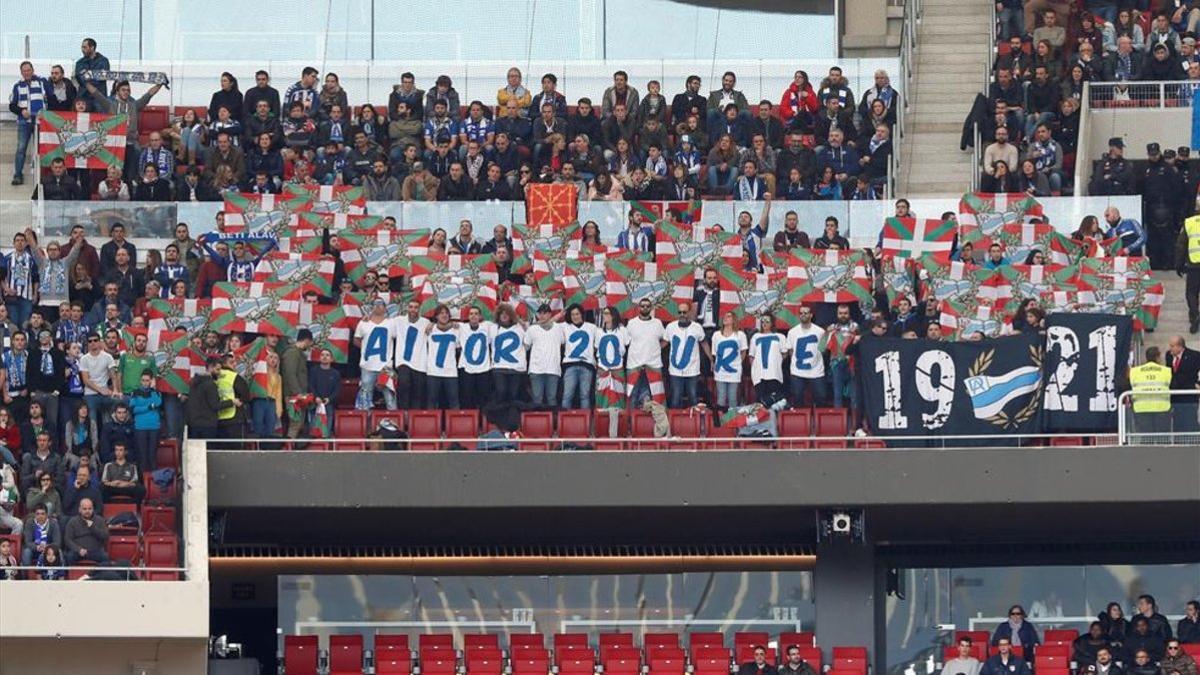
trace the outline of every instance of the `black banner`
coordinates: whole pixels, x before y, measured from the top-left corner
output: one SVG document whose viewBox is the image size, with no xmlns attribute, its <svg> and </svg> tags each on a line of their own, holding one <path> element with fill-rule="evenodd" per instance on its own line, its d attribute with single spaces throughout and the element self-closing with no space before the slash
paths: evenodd
<svg viewBox="0 0 1200 675">
<path fill-rule="evenodd" d="M 1132 317 L 1106 314 L 1080 314 L 1056 313 L 1047 316 L 1044 409 L 1044 429 L 1048 432 L 1095 432 L 1112 431 L 1117 428 L 1118 379 L 1128 368 L 1132 331 Z"/>
<path fill-rule="evenodd" d="M 1038 433 L 1040 426 L 1042 375 L 1042 338 L 1035 333 L 973 342 L 948 342 L 883 338 L 865 339 L 860 343 L 858 366 L 863 388 L 863 408 L 867 424 L 880 436 L 1001 435 Z M 958 440 L 946 444 L 964 444 Z"/>
</svg>

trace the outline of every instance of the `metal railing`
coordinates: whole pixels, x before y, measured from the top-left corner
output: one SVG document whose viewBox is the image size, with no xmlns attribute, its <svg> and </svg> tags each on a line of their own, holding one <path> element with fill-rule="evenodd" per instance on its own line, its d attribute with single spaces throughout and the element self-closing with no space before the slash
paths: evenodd
<svg viewBox="0 0 1200 675">
<path fill-rule="evenodd" d="M 898 76 L 903 85 L 896 88 L 902 90 L 901 103 L 896 109 L 897 118 L 893 140 L 893 152 L 889 163 L 885 199 L 890 200 L 894 199 L 896 190 L 895 181 L 900 169 L 899 159 L 900 153 L 900 142 L 907 136 L 907 115 L 911 100 L 911 94 L 914 90 L 913 84 L 914 74 L 913 66 L 917 44 L 918 28 L 922 13 L 921 0 L 909 0 L 903 3 L 903 18 L 901 34 L 899 71 Z"/>
<path fill-rule="evenodd" d="M 132 575 L 134 579 L 146 581 L 183 580 L 186 575 L 186 569 L 182 567 L 147 567 L 132 565 L 128 566 L 110 565 L 67 565 L 46 567 L 17 565 L 9 567 L 0 567 L 0 578 L 4 578 L 4 573 L 11 571 L 18 571 L 17 581 L 42 580 L 41 575 L 49 571 L 63 575 L 60 579 L 53 580 L 79 580 L 79 578 L 70 578 L 73 572 L 82 572 L 84 576 L 89 576 L 93 573 L 100 572 L 122 575 Z M 177 575 L 173 578 L 153 578 L 153 574 Z"/>
<path fill-rule="evenodd" d="M 1088 82 L 1083 92 L 1091 109 L 1160 108 L 1185 108 L 1192 107 L 1195 93 L 1200 90 L 1200 81 L 1139 81 L 1137 82 Z"/>
<path fill-rule="evenodd" d="M 990 10 L 988 56 L 984 64 L 984 70 L 982 79 L 985 96 L 990 86 L 996 55 L 998 16 L 995 3 L 989 2 Z M 970 186 L 972 191 L 978 191 L 981 181 L 983 154 L 984 149 L 982 146 L 984 141 L 979 126 L 975 124 L 973 130 L 972 165 Z"/>
<path fill-rule="evenodd" d="M 1152 393 L 1127 391 L 1118 396 L 1118 424 L 1117 443 L 1122 446 L 1135 445 L 1200 445 L 1200 390 L 1170 390 Z M 1155 396 L 1170 396 L 1168 410 L 1161 412 L 1135 412 L 1133 405 L 1135 396 L 1151 399 Z"/>
<path fill-rule="evenodd" d="M 560 451 L 580 452 L 643 451 L 676 451 L 681 452 L 749 450 L 756 451 L 827 450 L 853 449 L 857 451 L 930 448 L 946 449 L 1014 446 L 1027 447 L 1057 446 L 1061 447 L 1118 446 L 1116 434 L 1045 433 L 1029 434 L 859 436 L 712 436 L 719 427 L 710 427 L 693 437 L 670 436 L 656 438 L 623 436 L 553 437 L 491 437 L 476 435 L 457 437 L 364 438 L 236 439 L 208 439 L 207 452 L 333 452 Z"/>
</svg>

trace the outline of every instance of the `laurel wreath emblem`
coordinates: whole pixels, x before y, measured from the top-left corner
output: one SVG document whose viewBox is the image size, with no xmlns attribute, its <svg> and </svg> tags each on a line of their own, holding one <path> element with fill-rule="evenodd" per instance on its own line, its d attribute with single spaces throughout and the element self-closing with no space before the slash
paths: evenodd
<svg viewBox="0 0 1200 675">
<path fill-rule="evenodd" d="M 1031 420 L 1036 414 L 1039 407 L 1042 385 L 1040 381 L 1038 387 L 1031 397 L 1028 404 L 1011 416 L 1003 411 L 986 419 L 992 424 L 1007 429 L 1014 428 Z M 987 372 L 994 360 L 994 349 L 982 353 L 974 362 L 969 370 L 969 376 L 973 377 Z M 1031 362 L 1040 370 L 1042 366 L 1043 355 L 1041 347 L 1030 344 L 1029 350 Z"/>
</svg>

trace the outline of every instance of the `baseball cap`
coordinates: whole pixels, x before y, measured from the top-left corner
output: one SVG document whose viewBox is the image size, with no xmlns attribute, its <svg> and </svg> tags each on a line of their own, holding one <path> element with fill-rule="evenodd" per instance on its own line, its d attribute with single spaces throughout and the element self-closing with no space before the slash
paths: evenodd
<svg viewBox="0 0 1200 675">
<path fill-rule="evenodd" d="M 1149 143 L 1146 147 L 1147 154 L 1151 156 L 1161 154 L 1161 148 L 1159 143 Z"/>
<path fill-rule="evenodd" d="M 1113 137 L 1109 139 L 1108 144 L 1111 147 L 1124 148 L 1125 146 L 1124 142 L 1122 137 Z"/>
<path fill-rule="evenodd" d="M 1162 153 L 1164 159 L 1175 159 L 1177 155 L 1175 149 L 1168 148 Z"/>
</svg>

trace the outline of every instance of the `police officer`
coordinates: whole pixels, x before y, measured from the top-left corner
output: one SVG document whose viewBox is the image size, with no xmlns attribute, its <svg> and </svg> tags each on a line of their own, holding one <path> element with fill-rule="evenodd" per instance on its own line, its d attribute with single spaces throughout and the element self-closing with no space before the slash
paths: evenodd
<svg viewBox="0 0 1200 675">
<path fill-rule="evenodd" d="M 1094 172 L 1090 192 L 1094 195 L 1123 195 L 1134 194 L 1134 177 L 1131 163 L 1123 158 L 1124 143 L 1122 137 L 1113 137 L 1108 140 L 1109 149 L 1107 154 L 1102 161 L 1098 170 Z"/>
<path fill-rule="evenodd" d="M 243 439 L 246 419 L 244 407 L 250 398 L 248 383 L 236 372 L 236 359 L 233 353 L 227 353 L 224 358 L 223 368 L 215 376 L 219 399 L 223 403 L 218 413 L 218 430 L 222 439 Z M 230 406 L 224 404 L 231 402 Z"/>
<path fill-rule="evenodd" d="M 1186 219 L 1177 237 L 1175 255 L 1177 275 L 1186 276 L 1185 295 L 1189 317 L 1189 332 L 1193 334 L 1200 332 L 1200 215 L 1195 215 Z"/>
<path fill-rule="evenodd" d="M 1170 242 L 1176 234 L 1176 228 L 1179 198 L 1182 187 L 1179 175 L 1171 165 L 1164 159 L 1158 143 L 1149 143 L 1147 147 L 1148 164 L 1142 177 L 1143 211 L 1146 220 L 1148 241 L 1147 252 L 1152 269 L 1171 269 Z"/>
<path fill-rule="evenodd" d="M 1195 198 L 1197 186 L 1197 175 L 1190 163 L 1190 148 L 1186 146 L 1180 146 L 1176 152 L 1176 159 L 1173 164 L 1180 177 L 1183 187 L 1180 196 L 1180 204 L 1177 212 L 1180 220 L 1197 212 L 1195 208 Z M 1168 153 L 1164 152 L 1164 157 L 1169 159 Z"/>
<path fill-rule="evenodd" d="M 1170 431 L 1170 396 L 1164 392 L 1169 392 L 1172 370 L 1161 363 L 1161 349 L 1152 345 L 1146 352 L 1146 363 L 1130 369 L 1129 378 L 1132 391 L 1133 423 L 1133 430 L 1138 433 L 1160 434 Z"/>
</svg>

